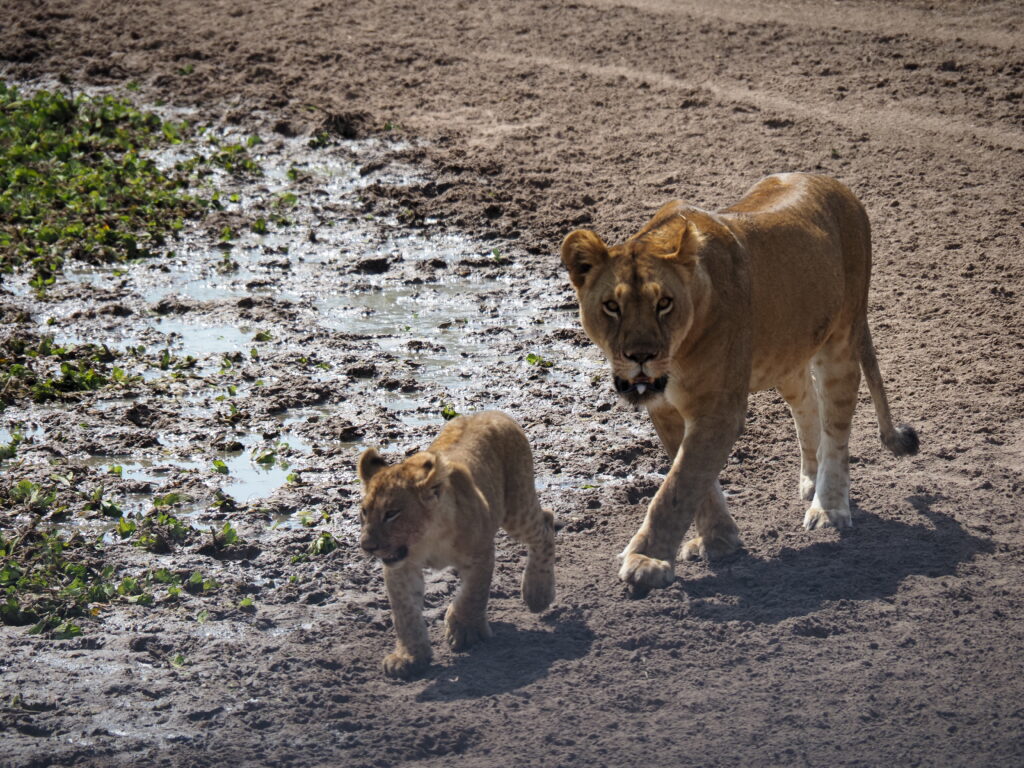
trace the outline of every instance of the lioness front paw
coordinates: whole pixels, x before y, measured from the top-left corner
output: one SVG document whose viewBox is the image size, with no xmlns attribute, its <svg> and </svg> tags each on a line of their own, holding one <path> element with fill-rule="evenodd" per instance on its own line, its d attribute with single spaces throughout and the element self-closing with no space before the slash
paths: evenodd
<svg viewBox="0 0 1024 768">
<path fill-rule="evenodd" d="M 430 657 L 415 657 L 405 653 L 395 651 L 385 657 L 382 663 L 383 672 L 389 677 L 403 679 L 407 679 L 429 667 Z"/>
<path fill-rule="evenodd" d="M 735 552 L 741 547 L 741 541 L 737 532 L 731 531 L 724 534 L 711 537 L 697 536 L 686 542 L 682 549 L 682 556 L 683 560 L 714 559 L 726 556 Z"/>
<path fill-rule="evenodd" d="M 450 610 L 445 621 L 445 639 L 453 651 L 461 651 L 483 640 L 490 638 L 493 634 L 486 619 L 476 622 L 462 622 Z"/>
<path fill-rule="evenodd" d="M 667 561 L 649 557 L 638 553 L 624 553 L 622 565 L 619 571 L 619 578 L 630 586 L 633 597 L 643 597 L 650 589 L 667 587 L 674 581 L 675 577 L 673 564 Z"/>
<path fill-rule="evenodd" d="M 852 518 L 848 508 L 825 510 L 815 501 L 804 515 L 803 527 L 807 530 L 812 530 L 834 526 L 839 529 L 852 527 Z"/>
</svg>

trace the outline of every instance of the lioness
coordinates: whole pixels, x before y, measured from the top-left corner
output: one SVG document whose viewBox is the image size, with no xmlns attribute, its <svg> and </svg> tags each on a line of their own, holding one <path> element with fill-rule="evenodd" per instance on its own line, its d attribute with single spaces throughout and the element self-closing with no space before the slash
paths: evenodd
<svg viewBox="0 0 1024 768">
<path fill-rule="evenodd" d="M 592 231 L 577 230 L 565 237 L 560 254 L 578 296 L 582 327 L 611 363 L 615 389 L 627 402 L 647 408 L 659 438 L 673 461 L 665 480 L 649 505 L 644 522 L 622 554 L 620 577 L 638 595 L 673 582 L 675 554 L 692 520 L 698 534 L 682 548 L 683 559 L 727 554 L 741 544 L 717 478 L 744 423 L 748 392 L 777 387 L 795 418 L 801 453 L 799 497 L 812 501 L 802 523 L 808 529 L 850 526 L 848 438 L 863 369 L 876 410 L 883 444 L 897 456 L 917 453 L 918 437 L 911 427 L 894 428 L 865 314 L 871 266 L 870 226 L 865 211 L 852 192 L 836 180 L 821 175 L 790 173 L 768 176 L 753 186 L 739 202 L 714 214 L 677 201 L 667 202 L 635 236 L 610 248 Z"/>
<path fill-rule="evenodd" d="M 554 599 L 554 527 L 552 515 L 540 508 L 535 489 L 532 454 L 525 434 L 511 418 L 497 411 L 457 417 L 446 425 L 428 449 L 390 467 L 374 448 L 366 450 L 358 461 L 358 473 L 363 485 L 361 547 L 384 562 L 384 575 L 397 635 L 396 648 L 383 661 L 384 672 L 390 677 L 408 677 L 425 668 L 431 659 L 431 648 L 422 615 L 424 588 L 422 568 L 457 568 L 462 583 L 445 616 L 445 639 L 455 651 L 491 636 L 486 611 L 494 563 L 494 535 L 499 526 L 528 546 L 528 558 L 522 581 L 522 597 L 531 612 L 543 611 Z"/>
</svg>

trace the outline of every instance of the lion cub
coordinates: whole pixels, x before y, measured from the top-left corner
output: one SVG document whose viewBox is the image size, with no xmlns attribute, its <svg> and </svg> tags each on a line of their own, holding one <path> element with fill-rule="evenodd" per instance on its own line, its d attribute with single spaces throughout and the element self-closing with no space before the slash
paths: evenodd
<svg viewBox="0 0 1024 768">
<path fill-rule="evenodd" d="M 462 583 L 445 616 L 445 637 L 455 651 L 492 635 L 485 615 L 494 563 L 494 535 L 499 526 L 528 547 L 529 554 L 522 582 L 522 598 L 533 613 L 544 610 L 554 599 L 554 527 L 552 515 L 541 509 L 535 492 L 532 454 L 527 438 L 515 421 L 498 411 L 458 417 L 447 424 L 429 448 L 391 467 L 372 447 L 359 458 L 358 472 L 363 485 L 361 548 L 383 561 L 385 580 L 397 635 L 396 648 L 383 661 L 384 672 L 391 677 L 408 677 L 424 669 L 430 662 L 431 650 L 422 612 L 424 591 L 423 568 L 456 567 Z"/>
</svg>

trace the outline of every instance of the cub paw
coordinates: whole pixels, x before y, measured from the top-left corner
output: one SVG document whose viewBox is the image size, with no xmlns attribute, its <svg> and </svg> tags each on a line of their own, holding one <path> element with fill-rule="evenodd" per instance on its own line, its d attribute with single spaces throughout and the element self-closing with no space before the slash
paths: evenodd
<svg viewBox="0 0 1024 768">
<path fill-rule="evenodd" d="M 522 597 L 530 612 L 538 613 L 544 610 L 553 602 L 555 594 L 555 586 L 554 573 L 552 568 L 532 570 L 529 566 L 523 575 L 522 586 Z"/>
<path fill-rule="evenodd" d="M 807 530 L 812 530 L 830 527 L 835 527 L 840 529 L 852 527 L 852 519 L 849 509 L 824 510 L 816 501 L 806 512 L 802 526 Z"/>
<path fill-rule="evenodd" d="M 386 656 L 382 663 L 383 672 L 390 678 L 407 679 L 424 670 L 429 666 L 430 657 L 415 657 L 396 651 Z"/>
<path fill-rule="evenodd" d="M 686 542 L 682 549 L 682 556 L 683 560 L 714 559 L 724 557 L 737 551 L 741 547 L 741 542 L 737 532 L 732 531 L 725 534 L 712 537 L 698 536 Z"/>
<path fill-rule="evenodd" d="M 462 651 L 479 642 L 492 637 L 492 632 L 485 618 L 477 622 L 466 623 L 458 619 L 449 608 L 445 621 L 445 639 L 453 651 Z"/>
<path fill-rule="evenodd" d="M 667 587 L 674 581 L 675 577 L 673 564 L 667 561 L 653 558 L 633 552 L 623 554 L 623 562 L 619 572 L 619 578 L 629 586 L 633 597 L 639 598 L 645 596 L 650 589 Z"/>
</svg>

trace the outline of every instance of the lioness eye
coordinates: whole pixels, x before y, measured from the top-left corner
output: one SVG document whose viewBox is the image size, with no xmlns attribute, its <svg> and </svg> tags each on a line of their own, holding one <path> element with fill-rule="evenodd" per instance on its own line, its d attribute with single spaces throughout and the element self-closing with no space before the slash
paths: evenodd
<svg viewBox="0 0 1024 768">
<path fill-rule="evenodd" d="M 397 518 L 400 514 L 402 510 L 393 510 L 385 514 L 384 520 L 386 522 L 390 522 Z"/>
<path fill-rule="evenodd" d="M 619 305 L 613 299 L 608 301 L 604 302 L 603 306 L 606 312 L 611 315 L 617 315 L 619 312 Z"/>
<path fill-rule="evenodd" d="M 672 305 L 672 299 L 669 297 L 663 297 L 658 300 L 657 307 L 659 311 L 664 312 L 668 310 Z"/>
</svg>

